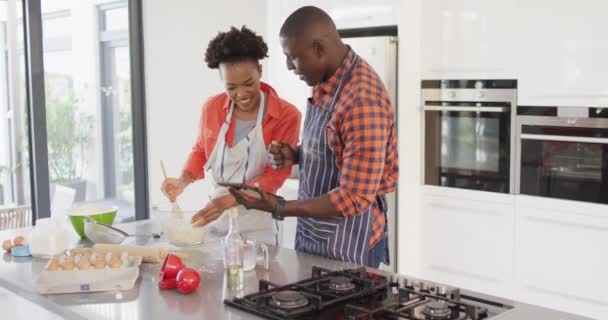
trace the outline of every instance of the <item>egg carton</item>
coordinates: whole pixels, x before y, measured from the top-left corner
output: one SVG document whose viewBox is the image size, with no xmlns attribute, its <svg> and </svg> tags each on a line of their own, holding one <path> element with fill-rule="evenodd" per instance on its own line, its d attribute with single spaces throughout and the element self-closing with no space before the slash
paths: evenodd
<svg viewBox="0 0 608 320">
<path fill-rule="evenodd" d="M 45 268 L 35 277 L 33 283 L 36 290 L 41 294 L 82 293 L 87 292 L 116 291 L 129 290 L 133 288 L 139 276 L 140 269 L 139 268 L 142 262 L 142 257 L 138 256 L 128 256 L 123 259 L 124 263 L 118 268 L 112 268 L 108 266 L 102 269 L 96 269 L 93 267 L 86 269 L 81 269 L 75 268 L 71 270 L 63 270 L 60 268 L 51 272 Z"/>
</svg>

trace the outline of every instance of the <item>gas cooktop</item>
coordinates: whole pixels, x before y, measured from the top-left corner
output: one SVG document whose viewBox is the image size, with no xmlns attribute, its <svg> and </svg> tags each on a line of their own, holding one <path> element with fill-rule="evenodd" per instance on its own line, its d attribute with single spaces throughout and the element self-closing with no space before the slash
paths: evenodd
<svg viewBox="0 0 608 320">
<path fill-rule="evenodd" d="M 412 278 L 403 278 L 393 275 L 388 279 L 384 276 L 368 272 L 363 268 L 332 271 L 317 267 L 313 267 L 311 278 L 282 286 L 279 286 L 264 280 L 260 280 L 258 292 L 224 301 L 226 304 L 267 319 L 354 319 L 367 319 L 371 320 L 386 319 L 425 320 L 474 320 L 491 319 L 513 307 L 500 303 L 462 294 L 459 289 L 424 281 L 419 281 Z"/>
</svg>

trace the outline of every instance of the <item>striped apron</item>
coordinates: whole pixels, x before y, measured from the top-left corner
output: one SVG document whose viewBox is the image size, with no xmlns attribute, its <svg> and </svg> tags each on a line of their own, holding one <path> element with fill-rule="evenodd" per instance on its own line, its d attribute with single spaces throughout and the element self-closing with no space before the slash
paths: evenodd
<svg viewBox="0 0 608 320">
<path fill-rule="evenodd" d="M 370 252 L 370 237 L 372 233 L 373 216 L 372 209 L 378 205 L 386 216 L 386 201 L 384 196 L 378 196 L 366 211 L 355 216 L 325 218 L 321 219 L 299 217 L 296 230 L 295 249 L 301 252 L 373 267 L 377 267 L 381 261 L 388 262 L 386 236 L 373 248 L 380 247 L 381 252 Z M 334 154 L 327 145 L 327 127 L 333 112 L 333 108 L 345 82 L 349 79 L 353 68 L 358 58 L 356 54 L 352 58 L 352 63 L 338 87 L 327 110 L 315 107 L 312 103 L 312 99 L 308 99 L 308 103 L 300 152 L 300 170 L 299 199 L 309 199 L 325 194 L 339 186 L 339 172 Z"/>
</svg>

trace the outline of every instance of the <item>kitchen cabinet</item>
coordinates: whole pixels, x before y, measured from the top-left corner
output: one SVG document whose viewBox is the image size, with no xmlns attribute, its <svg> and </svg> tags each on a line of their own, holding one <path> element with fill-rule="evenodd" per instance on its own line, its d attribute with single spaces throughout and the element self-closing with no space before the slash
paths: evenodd
<svg viewBox="0 0 608 320">
<path fill-rule="evenodd" d="M 608 218 L 606 206 L 602 205 L 525 196 L 516 196 L 516 208 L 515 281 L 518 299 L 566 311 L 603 319 L 608 315 L 608 282 L 605 275 L 608 268 L 608 260 L 605 249 L 608 244 Z"/>
<path fill-rule="evenodd" d="M 512 274 L 514 211 L 513 196 L 501 194 L 428 186 L 424 186 L 422 200 L 421 233 L 421 257 L 423 277 L 455 286 L 464 287 L 490 294 L 511 298 L 512 292 L 511 280 Z"/>
<path fill-rule="evenodd" d="M 290 249 L 295 249 L 295 238 L 297 223 L 297 218 L 293 217 L 286 217 L 284 220 L 279 222 L 279 246 Z M 277 192 L 278 195 L 281 196 L 287 200 L 298 200 L 299 179 L 295 178 L 288 178 L 285 182 L 281 188 Z"/>
<path fill-rule="evenodd" d="M 519 30 L 517 39 L 519 71 L 519 83 L 518 100 L 520 105 L 602 106 L 608 105 L 608 83 L 605 78 L 608 73 L 608 38 L 606 34 L 608 23 L 606 16 L 608 9 L 608 2 L 601 0 L 589 0 L 581 2 L 566 1 L 537 0 L 522 2 L 517 22 Z"/>
<path fill-rule="evenodd" d="M 422 79 L 493 79 L 516 78 L 517 73 L 515 43 L 516 34 L 514 30 L 516 23 L 514 19 L 516 6 L 509 1 L 487 0 L 464 0 L 460 1 L 442 0 L 424 0 L 422 4 L 422 30 L 421 49 Z"/>
</svg>

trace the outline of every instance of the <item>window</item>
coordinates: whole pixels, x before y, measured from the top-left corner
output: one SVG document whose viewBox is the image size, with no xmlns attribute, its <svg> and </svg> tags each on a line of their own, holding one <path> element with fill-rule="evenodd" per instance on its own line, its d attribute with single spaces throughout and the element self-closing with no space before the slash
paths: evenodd
<svg viewBox="0 0 608 320">
<path fill-rule="evenodd" d="M 134 216 L 134 189 L 130 76 L 130 63 L 128 33 L 128 14 L 126 1 L 97 1 L 95 10 L 82 10 L 80 0 L 43 1 L 43 58 L 44 62 L 48 150 L 51 202 L 55 199 L 73 199 L 73 203 L 119 206 L 117 220 L 132 220 Z M 52 206 L 55 211 L 60 211 L 64 208 Z M 52 215 L 62 215 L 62 212 L 52 212 Z M 112 32 L 107 31 L 108 27 L 113 27 Z M 70 201 L 63 206 L 73 205 Z"/>
<path fill-rule="evenodd" d="M 31 202 L 29 180 L 29 156 L 27 110 L 23 93 L 25 92 L 25 64 L 22 54 L 22 41 L 18 36 L 23 36 L 22 11 L 22 1 L 2 1 L 0 5 L 0 123 L 0 230 L 3 222 L 13 226 L 22 225 L 28 221 L 23 220 L 31 217 L 20 216 L 9 221 L 7 217 L 2 213 L 17 208 L 28 208 Z M 19 221 L 15 221 L 18 217 Z"/>
<path fill-rule="evenodd" d="M 141 0 L 97 0 L 93 1 L 65 0 L 7 0 L 0 2 L 0 230 L 7 228 L 3 213 L 23 207 L 31 214 L 30 205 L 35 212 L 24 220 L 30 223 L 33 219 L 51 216 L 62 216 L 68 207 L 78 202 L 90 204 L 113 205 L 119 207 L 117 221 L 147 218 L 147 180 L 145 164 L 134 167 L 134 162 L 145 163 L 145 129 L 143 89 L 143 77 L 138 71 L 132 80 L 131 69 L 142 71 Z M 131 24 L 139 36 L 131 42 L 128 35 Z M 24 7 L 29 7 L 32 16 L 24 16 Z M 31 71 L 43 68 L 45 76 Z M 14 224 L 7 227 L 22 227 L 24 223 Z"/>
</svg>

